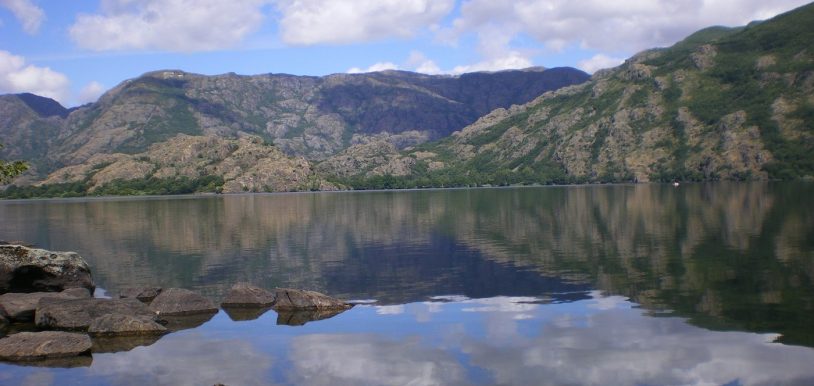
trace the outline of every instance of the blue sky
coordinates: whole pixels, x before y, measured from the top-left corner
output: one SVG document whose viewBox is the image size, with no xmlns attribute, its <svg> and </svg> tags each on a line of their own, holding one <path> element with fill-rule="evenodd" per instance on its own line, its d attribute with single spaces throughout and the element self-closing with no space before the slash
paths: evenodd
<svg viewBox="0 0 814 386">
<path fill-rule="evenodd" d="M 54 98 L 68 106 L 94 101 L 100 94 L 124 80 L 158 69 L 175 69 L 206 74 L 234 73 L 243 74 L 282 73 L 311 75 L 391 69 L 448 74 L 541 66 L 574 66 L 590 72 L 615 65 L 642 49 L 670 45 L 700 28 L 713 25 L 734 26 L 769 17 L 807 3 L 802 0 L 523 0 L 510 1 L 482 0 L 23 0 L 0 0 L 0 93 L 31 92 Z"/>
</svg>

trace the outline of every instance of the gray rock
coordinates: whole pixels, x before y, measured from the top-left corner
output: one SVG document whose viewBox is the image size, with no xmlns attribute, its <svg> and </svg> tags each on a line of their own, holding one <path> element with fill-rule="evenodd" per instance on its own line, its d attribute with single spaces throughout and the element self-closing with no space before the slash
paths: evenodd
<svg viewBox="0 0 814 386">
<path fill-rule="evenodd" d="M 94 319 L 111 314 L 118 314 L 147 317 L 157 321 L 156 314 L 139 301 L 135 299 L 65 299 L 43 298 L 39 303 L 35 312 L 35 322 L 38 328 L 47 329 L 70 330 L 87 330 Z"/>
<path fill-rule="evenodd" d="M 43 332 L 22 332 L 0 339 L 0 360 L 13 361 L 28 361 L 52 358 L 72 357 L 90 352 L 92 344 L 89 336 L 85 334 L 54 331 L 45 331 Z"/>
<path fill-rule="evenodd" d="M 162 292 L 162 288 L 158 287 L 135 287 L 133 288 L 126 288 L 119 291 L 119 298 L 134 298 L 145 303 L 149 303 Z"/>
<path fill-rule="evenodd" d="M 159 315 L 185 315 L 203 313 L 216 313 L 218 310 L 217 306 L 210 300 L 194 292 L 185 289 L 175 288 L 170 288 L 162 291 L 151 303 L 149 307 Z"/>
<path fill-rule="evenodd" d="M 30 322 L 34 321 L 35 310 L 40 300 L 44 298 L 71 299 L 90 298 L 89 292 L 83 288 L 75 288 L 66 290 L 62 292 L 7 293 L 0 296 L 0 305 L 6 312 L 9 320 L 13 322 Z"/>
<path fill-rule="evenodd" d="M 98 317 L 91 322 L 88 328 L 88 332 L 92 335 L 96 336 L 137 335 L 160 335 L 167 332 L 166 328 L 155 321 L 153 317 L 147 316 L 116 314 L 109 314 Z"/>
<path fill-rule="evenodd" d="M 250 307 L 254 308 L 271 306 L 275 303 L 276 297 L 275 293 L 266 290 L 248 283 L 237 283 L 232 287 L 224 300 L 221 304 L 222 307 Z"/>
<path fill-rule="evenodd" d="M 38 292 L 42 291 L 51 292 L 61 291 L 67 288 L 83 287 L 92 292 L 95 288 L 88 264 L 76 252 L 55 252 L 27 247 L 20 245 L 0 245 L 0 293 L 11 292 Z"/>
<path fill-rule="evenodd" d="M 351 308 L 352 305 L 340 300 L 331 297 L 318 292 L 305 290 L 282 288 L 275 289 L 276 301 L 272 308 L 278 311 L 311 310 L 342 310 Z"/>
</svg>

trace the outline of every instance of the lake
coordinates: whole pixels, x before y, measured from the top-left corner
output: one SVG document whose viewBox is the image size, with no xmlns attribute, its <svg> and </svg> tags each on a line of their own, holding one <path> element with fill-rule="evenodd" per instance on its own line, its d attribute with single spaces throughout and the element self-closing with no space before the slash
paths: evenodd
<svg viewBox="0 0 814 386">
<path fill-rule="evenodd" d="M 116 294 L 122 288 L 145 285 L 190 288 L 219 302 L 231 285 L 242 280 L 265 288 L 286 287 L 309 289 L 362 303 L 328 319 L 288 323 L 273 311 L 251 315 L 231 315 L 221 311 L 201 325 L 127 347 L 99 349 L 82 362 L 53 367 L 0 364 L 0 384 L 64 385 L 75 384 L 261 385 L 292 384 L 316 385 L 553 384 L 602 385 L 812 385 L 814 376 L 814 183 L 725 183 L 670 185 L 617 185 L 437 190 L 7 201 L 0 202 L 0 240 L 20 240 L 45 249 L 78 251 L 90 264 L 100 293 Z"/>
</svg>

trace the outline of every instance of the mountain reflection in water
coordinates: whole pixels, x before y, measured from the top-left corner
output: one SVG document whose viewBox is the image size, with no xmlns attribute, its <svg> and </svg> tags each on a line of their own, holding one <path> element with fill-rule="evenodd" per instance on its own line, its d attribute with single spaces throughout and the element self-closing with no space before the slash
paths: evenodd
<svg viewBox="0 0 814 386">
<path fill-rule="evenodd" d="M 279 286 L 311 289 L 347 299 L 376 299 L 375 305 L 360 305 L 340 315 L 298 327 L 277 326 L 275 311 L 232 320 L 222 312 L 197 329 L 170 334 L 156 343 L 124 353 L 94 355 L 90 373 L 112 378 L 128 372 L 117 361 L 149 367 L 169 365 L 170 345 L 201 355 L 202 346 L 242 346 L 259 365 L 247 371 L 235 370 L 236 384 L 256 384 L 258 379 L 277 380 L 270 383 L 340 384 L 387 377 L 394 380 L 426 382 L 530 384 L 545 378 L 553 383 L 600 384 L 805 384 L 812 379 L 810 348 L 814 343 L 814 183 L 719 183 L 680 185 L 627 185 L 419 191 L 22 201 L 0 201 L 0 239 L 26 241 L 48 249 L 77 251 L 89 261 L 98 284 L 113 293 L 127 286 L 189 287 L 219 301 L 233 283 L 244 280 L 268 288 Z M 149 382 L 172 383 L 175 379 L 142 378 Z M 228 356 L 202 360 L 229 363 Z"/>
</svg>

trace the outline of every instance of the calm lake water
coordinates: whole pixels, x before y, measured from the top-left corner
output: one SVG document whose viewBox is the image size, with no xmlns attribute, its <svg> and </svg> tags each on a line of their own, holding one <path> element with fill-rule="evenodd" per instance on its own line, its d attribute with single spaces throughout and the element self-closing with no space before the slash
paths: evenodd
<svg viewBox="0 0 814 386">
<path fill-rule="evenodd" d="M 46 249 L 78 251 L 90 264 L 98 286 L 113 294 L 126 287 L 146 285 L 190 288 L 219 301 L 233 283 L 244 280 L 267 288 L 280 286 L 310 289 L 366 303 L 333 317 L 296 326 L 280 324 L 291 320 L 272 311 L 251 315 L 219 313 L 199 326 L 126 347 L 97 345 L 92 357 L 56 368 L 0 364 L 0 384 L 209 385 L 219 382 L 230 385 L 303 384 L 307 385 L 558 384 L 615 385 L 814 385 L 814 183 L 718 183 L 714 184 L 581 186 L 417 191 L 92 199 L 0 202 L 0 239 L 25 241 Z"/>
</svg>

